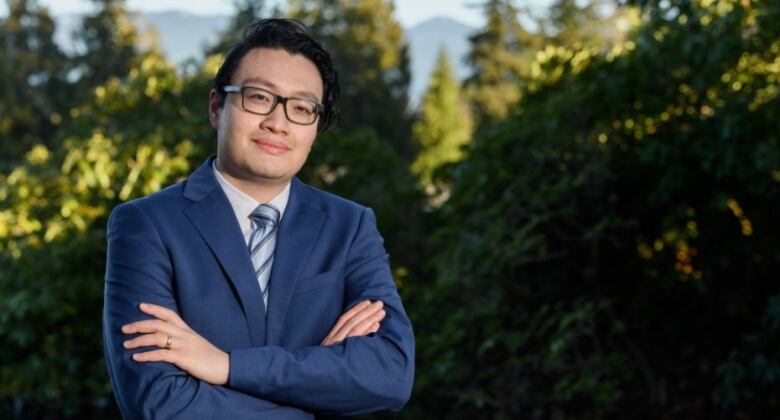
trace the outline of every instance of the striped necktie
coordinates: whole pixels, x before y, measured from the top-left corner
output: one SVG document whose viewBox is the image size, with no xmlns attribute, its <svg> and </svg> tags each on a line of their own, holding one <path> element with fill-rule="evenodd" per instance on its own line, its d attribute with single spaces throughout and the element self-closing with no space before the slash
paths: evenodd
<svg viewBox="0 0 780 420">
<path fill-rule="evenodd" d="M 261 204 L 251 213 L 249 217 L 252 223 L 252 228 L 248 244 L 250 255 L 260 287 L 262 296 L 266 309 L 268 304 L 269 284 L 271 269 L 273 262 L 276 239 L 277 228 L 280 217 L 280 211 L 273 206 L 268 204 Z"/>
</svg>

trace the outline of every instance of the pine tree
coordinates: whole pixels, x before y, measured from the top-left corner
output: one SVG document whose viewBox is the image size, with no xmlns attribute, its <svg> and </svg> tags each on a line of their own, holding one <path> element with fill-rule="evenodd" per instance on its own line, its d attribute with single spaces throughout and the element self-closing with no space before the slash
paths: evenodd
<svg viewBox="0 0 780 420">
<path fill-rule="evenodd" d="M 8 16 L 0 20 L 0 91 L 0 171 L 18 159 L 34 144 L 40 142 L 48 143 L 53 129 L 62 119 L 62 111 L 67 108 L 70 94 L 65 79 L 69 64 L 66 56 L 54 41 L 55 23 L 46 10 L 34 0 L 8 0 Z"/>
<path fill-rule="evenodd" d="M 417 174 L 424 185 L 431 186 L 435 172 L 442 165 L 459 161 L 463 155 L 462 147 L 470 140 L 472 132 L 472 121 L 469 109 L 457 79 L 454 75 L 446 49 L 442 45 L 432 74 L 427 91 L 422 101 L 420 118 L 413 126 L 413 134 L 421 149 L 412 167 L 413 171 Z"/>
<path fill-rule="evenodd" d="M 140 55 L 138 44 L 139 35 L 137 29 L 131 21 L 124 0 L 92 0 L 98 8 L 97 12 L 93 15 L 87 16 L 83 19 L 82 28 L 76 36 L 84 45 L 84 52 L 75 58 L 78 65 L 79 80 L 77 84 L 82 92 L 89 92 L 92 88 L 101 84 L 112 77 L 120 77 L 125 76 Z"/>
<path fill-rule="evenodd" d="M 411 140 L 411 120 L 408 110 L 408 88 L 410 80 L 408 49 L 402 28 L 394 16 L 394 7 L 391 0 L 292 0 L 290 13 L 309 26 L 315 37 L 323 42 L 332 55 L 339 74 L 341 90 L 339 128 L 344 131 L 350 131 L 363 127 L 372 127 L 380 137 L 390 143 L 403 157 L 410 158 L 413 154 Z"/>
<path fill-rule="evenodd" d="M 604 49 L 608 48 L 625 35 L 616 27 L 616 20 L 623 14 L 624 10 L 614 5 L 609 5 L 603 0 L 588 0 L 584 2 L 576 0 L 555 0 L 549 7 L 546 22 L 549 32 L 549 40 L 555 44 L 568 47 L 583 47 L 594 46 Z"/>
<path fill-rule="evenodd" d="M 475 114 L 479 127 L 483 128 L 507 116 L 511 107 L 520 100 L 520 80 L 522 75 L 527 72 L 537 48 L 538 38 L 526 30 L 519 21 L 519 11 L 510 0 L 487 0 L 483 5 L 487 23 L 485 29 L 470 37 L 471 49 L 468 59 L 473 69 L 473 73 L 466 81 L 467 90 L 473 104 Z"/>
</svg>

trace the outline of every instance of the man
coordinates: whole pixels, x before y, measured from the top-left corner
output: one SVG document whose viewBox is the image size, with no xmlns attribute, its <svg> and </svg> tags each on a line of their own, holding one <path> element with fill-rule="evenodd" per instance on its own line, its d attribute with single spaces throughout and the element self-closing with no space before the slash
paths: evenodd
<svg viewBox="0 0 780 420">
<path fill-rule="evenodd" d="M 305 185 L 295 177 L 305 161 L 318 132 L 328 128 L 333 119 L 339 84 L 329 55 L 296 20 L 267 19 L 248 27 L 243 42 L 230 51 L 216 76 L 209 98 L 209 119 L 217 134 L 217 154 L 193 173 L 188 180 L 141 199 L 122 204 L 113 211 L 109 221 L 104 318 L 105 356 L 119 407 L 125 418 L 313 418 L 314 414 L 348 415 L 401 407 L 410 397 L 414 366 L 414 343 L 412 330 L 391 276 L 387 255 L 370 209 Z"/>
</svg>

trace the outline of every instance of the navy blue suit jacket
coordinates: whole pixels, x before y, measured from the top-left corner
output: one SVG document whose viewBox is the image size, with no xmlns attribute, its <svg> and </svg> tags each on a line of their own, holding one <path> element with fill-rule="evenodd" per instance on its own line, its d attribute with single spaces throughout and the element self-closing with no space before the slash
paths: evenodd
<svg viewBox="0 0 780 420">
<path fill-rule="evenodd" d="M 106 361 L 119 407 L 125 418 L 313 418 L 315 413 L 347 415 L 401 407 L 410 397 L 414 367 L 414 342 L 412 329 L 391 275 L 388 259 L 372 210 L 292 180 L 289 202 L 279 227 L 267 312 L 236 217 L 212 170 L 212 157 L 185 181 L 146 197 L 116 206 L 108 222 L 108 245 L 103 326 Z M 213 344 L 230 354 L 229 382 L 224 386 L 215 386 L 195 378 L 169 363 L 138 363 L 131 360 L 132 351 L 122 348 L 122 342 L 129 338 L 119 330 L 126 323 L 149 317 L 138 311 L 139 302 L 157 303 L 176 311 L 188 325 Z M 383 300 L 387 314 L 378 333 L 346 339 L 339 345 L 318 345 L 344 310 L 364 299 Z"/>
</svg>

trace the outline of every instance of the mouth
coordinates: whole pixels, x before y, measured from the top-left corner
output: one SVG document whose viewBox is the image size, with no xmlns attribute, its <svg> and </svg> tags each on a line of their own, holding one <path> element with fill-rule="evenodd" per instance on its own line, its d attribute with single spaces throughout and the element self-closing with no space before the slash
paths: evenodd
<svg viewBox="0 0 780 420">
<path fill-rule="evenodd" d="M 277 141 L 266 139 L 252 139 L 251 141 L 256 145 L 262 150 L 267 153 L 273 155 L 279 155 L 289 150 L 289 147 L 285 143 Z"/>
</svg>

